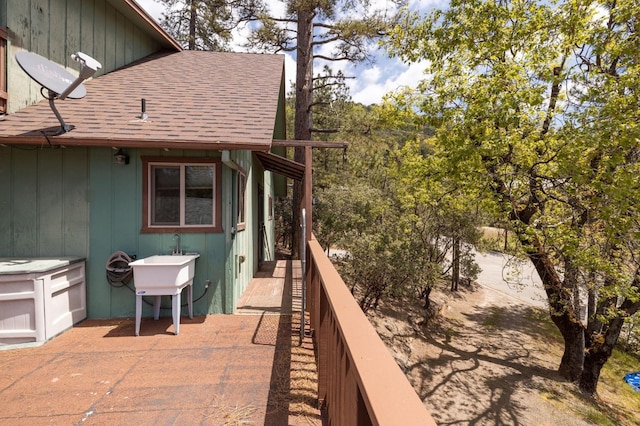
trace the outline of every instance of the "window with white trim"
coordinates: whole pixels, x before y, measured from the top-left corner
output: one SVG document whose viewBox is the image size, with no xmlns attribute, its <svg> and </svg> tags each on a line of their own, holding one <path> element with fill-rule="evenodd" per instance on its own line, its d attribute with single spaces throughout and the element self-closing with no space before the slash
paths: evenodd
<svg viewBox="0 0 640 426">
<path fill-rule="evenodd" d="M 220 190 L 220 164 L 217 160 L 207 159 L 184 159 L 148 158 L 142 157 L 145 174 L 144 184 L 143 225 L 143 232 L 174 232 L 178 230 L 182 232 L 221 232 L 220 217 L 221 213 Z"/>
</svg>

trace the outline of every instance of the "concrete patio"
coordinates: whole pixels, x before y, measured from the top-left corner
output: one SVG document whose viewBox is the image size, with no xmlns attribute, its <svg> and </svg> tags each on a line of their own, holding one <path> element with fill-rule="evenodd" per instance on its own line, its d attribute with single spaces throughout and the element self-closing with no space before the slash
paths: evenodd
<svg viewBox="0 0 640 426">
<path fill-rule="evenodd" d="M 143 318 L 140 336 L 134 337 L 134 319 L 87 320 L 40 346 L 0 351 L 0 424 L 22 425 L 45 424 L 66 425 L 87 424 L 132 425 L 210 425 L 259 424 L 272 425 L 321 424 L 320 413 L 315 407 L 316 391 L 316 366 L 310 339 L 299 340 L 300 262 L 280 260 L 266 264 L 239 301 L 237 315 L 217 315 L 181 318 L 180 335 L 174 336 L 171 317 L 158 319 Z"/>
</svg>

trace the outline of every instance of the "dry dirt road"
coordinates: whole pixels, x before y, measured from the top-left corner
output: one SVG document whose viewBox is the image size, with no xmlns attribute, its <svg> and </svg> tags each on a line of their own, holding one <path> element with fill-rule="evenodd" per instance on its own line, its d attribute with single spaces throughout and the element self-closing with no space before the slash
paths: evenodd
<svg viewBox="0 0 640 426">
<path fill-rule="evenodd" d="M 487 252 L 485 253 L 475 253 L 475 257 L 476 261 L 482 270 L 479 275 L 477 281 L 481 286 L 489 288 L 505 295 L 525 305 L 530 305 L 542 309 L 546 309 L 546 296 L 539 275 L 529 260 L 523 260 L 498 252 Z"/>
</svg>

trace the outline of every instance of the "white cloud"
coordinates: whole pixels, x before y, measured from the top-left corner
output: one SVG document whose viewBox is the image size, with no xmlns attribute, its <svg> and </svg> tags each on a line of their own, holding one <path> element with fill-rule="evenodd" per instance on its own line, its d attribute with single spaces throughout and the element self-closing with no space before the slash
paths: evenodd
<svg viewBox="0 0 640 426">
<path fill-rule="evenodd" d="M 288 94 L 292 87 L 295 82 L 296 68 L 296 62 L 291 55 L 287 54 L 285 56 L 285 65 L 286 93 Z"/>
<path fill-rule="evenodd" d="M 370 68 L 363 71 L 361 75 L 358 77 L 361 77 L 365 84 L 374 83 L 378 81 L 380 79 L 381 75 L 381 71 L 380 67 L 376 66 L 374 66 Z"/>
<path fill-rule="evenodd" d="M 414 63 L 408 66 L 404 66 L 407 68 L 398 76 L 399 77 L 395 80 L 398 86 L 407 86 L 414 87 L 418 85 L 416 84 L 425 78 L 425 70 L 428 64 L 426 61 L 421 61 L 423 62 Z"/>
<path fill-rule="evenodd" d="M 270 13 L 274 16 L 285 16 L 286 9 L 286 5 L 284 1 L 268 1 L 267 3 Z"/>
<path fill-rule="evenodd" d="M 368 66 L 362 64 L 349 70 L 346 74 L 355 76 L 356 79 L 348 81 L 352 96 L 353 101 L 367 105 L 377 103 L 379 103 L 386 94 L 397 91 L 400 87 L 416 87 L 419 82 L 425 78 L 424 70 L 425 70 L 427 63 L 423 62 L 407 65 L 394 58 L 393 59 L 382 56 L 378 56 L 376 65 Z"/>
<path fill-rule="evenodd" d="M 163 14 L 166 8 L 163 4 L 159 3 L 155 0 L 134 0 L 144 9 L 158 22 L 160 22 Z"/>
</svg>

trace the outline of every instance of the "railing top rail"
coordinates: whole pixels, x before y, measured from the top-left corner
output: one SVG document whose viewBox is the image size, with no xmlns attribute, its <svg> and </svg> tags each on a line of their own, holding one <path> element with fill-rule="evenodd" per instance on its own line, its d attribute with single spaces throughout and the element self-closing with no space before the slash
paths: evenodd
<svg viewBox="0 0 640 426">
<path fill-rule="evenodd" d="M 378 335 L 356 302 L 345 284 L 317 241 L 313 239 L 309 241 L 310 259 L 310 267 L 316 267 L 326 292 L 328 301 L 335 315 L 336 321 L 344 339 L 345 345 L 355 368 L 359 387 L 372 420 L 379 425 L 406 424 L 415 425 L 432 425 L 436 424 L 428 411 Z"/>
</svg>

